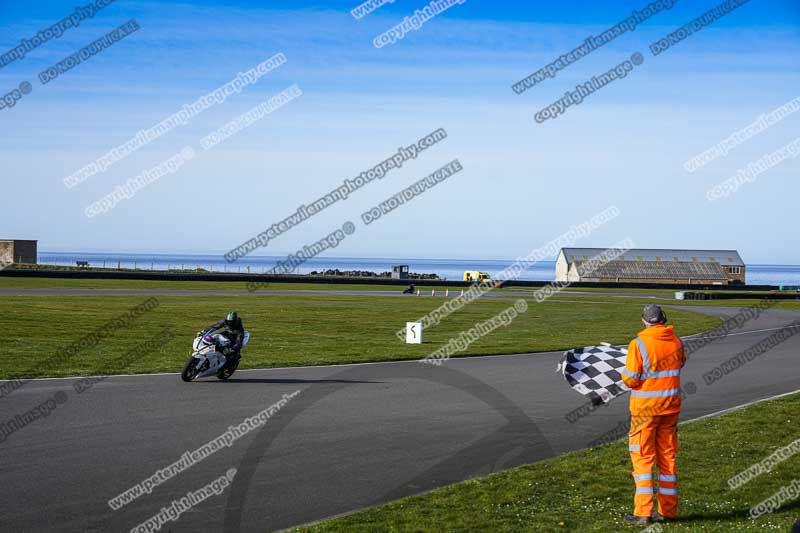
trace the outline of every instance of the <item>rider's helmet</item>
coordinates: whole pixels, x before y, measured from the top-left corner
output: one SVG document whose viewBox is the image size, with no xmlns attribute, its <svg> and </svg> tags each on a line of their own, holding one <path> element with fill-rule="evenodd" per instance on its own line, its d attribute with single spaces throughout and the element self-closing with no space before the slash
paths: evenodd
<svg viewBox="0 0 800 533">
<path fill-rule="evenodd" d="M 215 340 L 213 336 L 209 335 L 204 335 L 203 338 L 203 342 L 207 344 L 208 345 L 213 345 L 215 344 Z"/>
<path fill-rule="evenodd" d="M 230 326 L 232 326 L 238 322 L 239 316 L 238 318 L 238 313 L 235 311 L 231 311 L 229 312 L 228 312 L 225 318 L 225 325 Z"/>
</svg>

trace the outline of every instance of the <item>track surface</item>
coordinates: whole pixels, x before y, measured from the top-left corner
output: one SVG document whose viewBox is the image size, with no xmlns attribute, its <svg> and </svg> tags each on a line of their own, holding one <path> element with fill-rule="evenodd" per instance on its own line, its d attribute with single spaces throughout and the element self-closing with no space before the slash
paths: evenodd
<svg viewBox="0 0 800 533">
<path fill-rule="evenodd" d="M 49 415 L 11 434 L 0 446 L 0 529 L 7 531 L 128 531 L 191 490 L 197 490 L 233 467 L 239 469 L 232 486 L 162 527 L 161 531 L 268 531 L 301 524 L 579 448 L 615 429 L 627 418 L 627 398 L 618 399 L 571 425 L 564 415 L 586 402 L 553 373 L 561 353 L 455 359 L 437 367 L 411 362 L 243 371 L 227 383 L 214 379 L 185 384 L 175 375 L 111 377 L 78 396 L 73 389 L 74 378 L 31 381 L 0 401 L 0 423 L 64 390 L 68 399 Z M 693 353 L 683 374 L 684 389 L 693 381 L 697 390 L 684 401 L 683 420 L 765 397 L 798 389 L 800 335 L 793 337 L 714 384 L 706 385 L 700 375 L 800 317 L 799 311 L 769 310 L 734 333 Z M 302 391 L 266 424 L 115 512 L 106 504 L 109 499 L 219 435 L 228 428 L 297 390 Z M 727 317 L 741 310 L 720 307 L 692 308 Z"/>
</svg>

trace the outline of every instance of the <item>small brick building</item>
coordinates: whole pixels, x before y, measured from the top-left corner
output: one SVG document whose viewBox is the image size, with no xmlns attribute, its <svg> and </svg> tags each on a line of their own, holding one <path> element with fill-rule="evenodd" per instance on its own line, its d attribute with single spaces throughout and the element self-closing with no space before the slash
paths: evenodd
<svg viewBox="0 0 800 533">
<path fill-rule="evenodd" d="M 0 264 L 17 263 L 37 264 L 37 240 L 0 240 Z"/>
</svg>

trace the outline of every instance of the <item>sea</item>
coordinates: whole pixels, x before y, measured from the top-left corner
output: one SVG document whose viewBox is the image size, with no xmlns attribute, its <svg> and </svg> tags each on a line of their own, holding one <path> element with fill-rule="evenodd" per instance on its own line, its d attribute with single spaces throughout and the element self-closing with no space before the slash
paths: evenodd
<svg viewBox="0 0 800 533">
<path fill-rule="evenodd" d="M 38 253 L 38 263 L 45 264 L 75 266 L 77 261 L 87 261 L 93 267 L 119 268 L 151 270 L 188 269 L 199 268 L 214 272 L 265 273 L 279 261 L 285 260 L 285 256 L 247 256 L 230 265 L 222 255 L 198 254 L 151 254 L 117 253 L 43 252 Z M 445 280 L 462 280 L 464 270 L 478 270 L 494 275 L 513 263 L 514 259 L 490 260 L 398 258 L 353 258 L 315 257 L 300 265 L 295 273 L 304 274 L 331 269 L 369 271 L 378 273 L 390 271 L 393 265 L 408 265 L 411 272 L 421 274 L 435 274 Z M 761 285 L 800 285 L 800 265 L 782 265 L 748 264 L 746 273 L 748 284 Z M 553 281 L 555 276 L 555 261 L 542 261 L 537 263 L 518 278 L 524 280 Z"/>
</svg>

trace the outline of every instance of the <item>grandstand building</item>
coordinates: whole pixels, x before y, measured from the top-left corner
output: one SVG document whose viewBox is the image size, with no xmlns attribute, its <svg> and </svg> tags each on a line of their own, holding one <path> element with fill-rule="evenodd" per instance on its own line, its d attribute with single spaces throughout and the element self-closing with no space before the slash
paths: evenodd
<svg viewBox="0 0 800 533">
<path fill-rule="evenodd" d="M 711 285 L 745 284 L 745 267 L 737 250 L 684 250 L 662 249 L 632 249 L 613 260 L 589 271 L 583 264 L 604 252 L 605 248 L 561 248 L 556 263 L 556 281 L 573 282 L 706 284 Z"/>
</svg>

